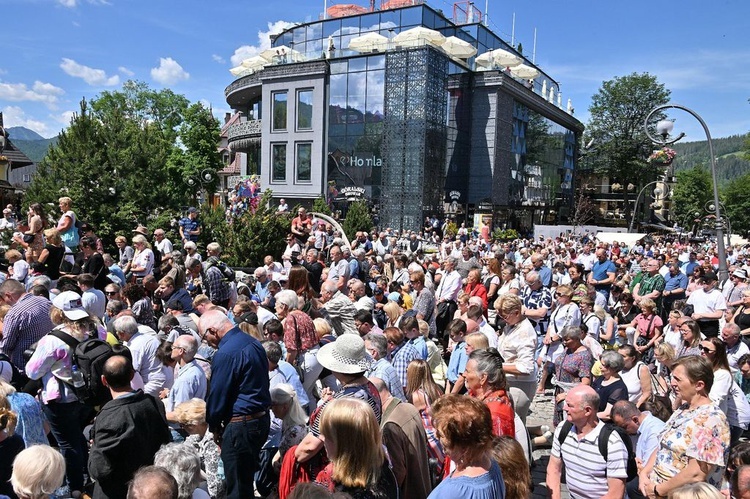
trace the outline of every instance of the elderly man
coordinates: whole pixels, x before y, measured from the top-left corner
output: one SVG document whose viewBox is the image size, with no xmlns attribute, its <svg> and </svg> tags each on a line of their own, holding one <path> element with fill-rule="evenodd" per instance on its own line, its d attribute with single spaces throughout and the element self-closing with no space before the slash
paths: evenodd
<svg viewBox="0 0 750 499">
<path fill-rule="evenodd" d="M 455 268 L 457 272 L 458 272 L 462 279 L 466 279 L 470 271 L 474 269 L 481 269 L 482 265 L 481 264 L 474 255 L 470 248 L 466 246 L 461 251 L 461 257 L 458 261 Z"/>
<path fill-rule="evenodd" d="M 338 245 L 333 245 L 329 251 L 329 255 L 331 259 L 331 265 L 328 274 L 328 279 L 336 284 L 338 290 L 344 292 L 347 288 L 347 284 L 350 277 L 350 269 L 347 261 L 344 259 L 343 252 Z"/>
<path fill-rule="evenodd" d="M 672 310 L 674 302 L 678 300 L 684 300 L 686 297 L 686 292 L 688 284 L 688 277 L 680 271 L 679 263 L 673 261 L 669 266 L 669 272 L 665 278 L 665 286 L 662 295 L 662 311 L 663 319 L 667 317 L 668 313 Z"/>
<path fill-rule="evenodd" d="M 567 414 L 567 422 L 558 425 L 555 432 L 551 454 L 547 469 L 547 487 L 553 499 L 561 499 L 561 477 L 564 462 L 568 488 L 572 497 L 594 497 L 604 499 L 620 499 L 624 497 L 627 477 L 627 465 L 628 453 L 626 445 L 616 431 L 609 433 L 607 459 L 600 454 L 598 442 L 606 425 L 597 418 L 599 395 L 589 385 L 578 385 L 569 391 L 564 403 Z"/>
<path fill-rule="evenodd" d="M 21 282 L 12 279 L 8 279 L 0 285 L 0 300 L 12 307 L 4 319 L 0 344 L 0 351 L 8 356 L 12 364 L 22 371 L 27 363 L 22 353 L 52 330 L 54 326 L 50 319 L 50 301 L 45 298 L 27 293 L 25 287 Z"/>
<path fill-rule="evenodd" d="M 736 268 L 729 276 L 731 283 L 725 283 L 724 288 L 722 292 L 727 302 L 727 307 L 737 307 L 742 305 L 742 298 L 743 294 L 748 288 L 746 271 L 740 268 Z"/>
<path fill-rule="evenodd" d="M 271 280 L 268 276 L 268 270 L 264 267 L 257 267 L 254 272 L 256 283 L 254 290 L 254 293 L 260 301 L 261 305 L 269 307 L 271 302 L 271 295 L 268 286 Z"/>
<path fill-rule="evenodd" d="M 727 360 L 732 371 L 735 371 L 739 369 L 739 359 L 745 355 L 750 353 L 750 349 L 745 343 L 740 340 L 741 335 L 739 326 L 734 323 L 727 323 L 721 331 L 721 338 L 726 345 Z"/>
<path fill-rule="evenodd" d="M 383 257 L 387 254 L 391 254 L 392 246 L 386 232 L 380 232 L 377 240 L 373 244 L 373 252 L 378 256 Z"/>
<path fill-rule="evenodd" d="M 374 306 L 374 302 L 370 297 L 366 296 L 366 288 L 364 283 L 358 279 L 351 279 L 349 282 L 349 296 L 354 305 L 357 310 L 366 310 L 372 312 Z"/>
<path fill-rule="evenodd" d="M 363 337 L 365 344 L 365 348 L 374 361 L 370 368 L 366 373 L 366 377 L 376 377 L 380 379 L 387 385 L 389 392 L 402 401 L 407 401 L 401 380 L 396 370 L 388 359 L 388 342 L 386 338 L 383 334 L 368 334 Z"/>
<path fill-rule="evenodd" d="M 657 304 L 657 312 L 660 308 L 662 293 L 665 288 L 666 282 L 664 277 L 659 272 L 660 264 L 658 259 L 649 259 L 646 267 L 646 271 L 640 281 L 635 286 L 632 293 L 637 305 L 643 299 L 651 299 Z"/>
<path fill-rule="evenodd" d="M 308 270 L 308 279 L 311 286 L 318 294 L 320 292 L 321 282 L 321 278 L 324 268 L 323 264 L 318 260 L 319 256 L 319 252 L 314 249 L 309 249 L 305 255 L 305 260 L 302 264 L 304 268 Z"/>
<path fill-rule="evenodd" d="M 169 239 L 165 237 L 165 231 L 159 228 L 154 231 L 155 245 L 155 249 L 159 251 L 161 258 L 162 263 L 171 263 L 172 258 L 173 244 Z"/>
<path fill-rule="evenodd" d="M 114 321 L 114 327 L 117 337 L 127 346 L 131 353 L 133 366 L 143 382 L 143 391 L 147 394 L 158 397 L 163 388 L 166 381 L 162 362 L 156 357 L 160 344 L 158 339 L 152 335 L 146 335 L 140 332 L 135 318 L 129 315 L 122 315 Z"/>
<path fill-rule="evenodd" d="M 716 288 L 717 282 L 717 277 L 714 272 L 709 271 L 702 277 L 700 286 L 691 293 L 687 301 L 688 305 L 693 305 L 694 312 L 691 317 L 698 322 L 701 333 L 707 337 L 717 337 L 719 334 L 719 320 L 723 315 L 727 307 L 725 298 L 720 291 Z"/>
<path fill-rule="evenodd" d="M 544 255 L 541 253 L 534 253 L 531 257 L 531 261 L 533 269 L 538 274 L 543 286 L 548 288 L 551 287 L 552 281 L 552 271 L 545 263 Z"/>
<path fill-rule="evenodd" d="M 652 454 L 660 444 L 658 436 L 666 424 L 648 411 L 640 411 L 634 403 L 627 400 L 622 400 L 615 403 L 611 412 L 611 419 L 613 423 L 621 428 L 634 439 L 636 461 L 639 467 L 644 466 Z M 626 484 L 629 499 L 635 499 L 644 497 L 638 487 L 638 479 L 636 478 Z"/>
<path fill-rule="evenodd" d="M 206 420 L 216 439 L 228 442 L 221 446 L 221 458 L 224 464 L 228 499 L 243 499 L 254 496 L 254 475 L 259 466 L 259 456 L 261 447 L 267 438 L 270 426 L 270 399 L 267 359 L 263 347 L 258 340 L 244 333 L 229 320 L 220 310 L 212 309 L 202 315 L 199 322 L 199 332 L 209 345 L 218 349 L 213 359 L 211 383 L 206 410 Z"/>
<path fill-rule="evenodd" d="M 452 319 L 457 309 L 457 305 L 456 301 L 462 286 L 462 280 L 460 274 L 455 270 L 458 260 L 453 257 L 448 257 L 444 262 L 441 277 L 435 293 L 436 304 L 436 313 L 435 317 L 437 333 L 443 340 L 444 346 L 447 346 L 447 338 L 446 329 L 448 324 Z"/>
<path fill-rule="evenodd" d="M 199 344 L 193 336 L 184 334 L 176 337 L 172 346 L 171 358 L 175 361 L 178 366 L 172 388 L 166 391 L 167 395 L 164 401 L 167 413 L 167 420 L 176 421 L 176 416 L 173 412 L 178 405 L 193 398 L 205 399 L 207 391 L 207 381 L 205 373 L 195 360 Z"/>
<path fill-rule="evenodd" d="M 337 283 L 329 280 L 322 285 L 321 292 L 321 300 L 324 304 L 321 311 L 331 325 L 336 336 L 339 336 L 346 333 L 358 334 L 354 319 L 357 310 L 351 300 L 338 289 Z"/>
</svg>

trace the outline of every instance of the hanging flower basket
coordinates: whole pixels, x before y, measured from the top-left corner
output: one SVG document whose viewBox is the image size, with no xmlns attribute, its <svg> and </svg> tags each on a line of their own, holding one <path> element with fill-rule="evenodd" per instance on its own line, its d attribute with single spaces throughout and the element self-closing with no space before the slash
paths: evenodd
<svg viewBox="0 0 750 499">
<path fill-rule="evenodd" d="M 647 160 L 649 164 L 665 166 L 670 166 L 676 156 L 676 151 L 670 148 L 665 147 L 655 151 L 651 154 Z"/>
</svg>

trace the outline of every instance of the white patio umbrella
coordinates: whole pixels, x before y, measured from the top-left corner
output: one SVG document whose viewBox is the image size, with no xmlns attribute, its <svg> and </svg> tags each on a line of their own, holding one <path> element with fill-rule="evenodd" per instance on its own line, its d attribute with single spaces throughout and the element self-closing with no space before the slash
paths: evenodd
<svg viewBox="0 0 750 499">
<path fill-rule="evenodd" d="M 518 78 L 525 79 L 531 79 L 536 78 L 540 74 L 539 70 L 531 66 L 525 64 L 521 64 L 511 69 L 512 75 Z"/>
<path fill-rule="evenodd" d="M 269 64 L 268 60 L 258 55 L 242 60 L 241 67 L 245 68 L 251 72 L 257 71 L 261 69 L 265 66 Z"/>
<path fill-rule="evenodd" d="M 234 67 L 229 70 L 232 75 L 236 77 L 239 77 L 247 75 L 252 73 L 252 70 L 240 65 L 241 66 Z"/>
<path fill-rule="evenodd" d="M 401 32 L 394 37 L 393 41 L 397 46 L 406 47 L 420 46 L 426 43 L 429 43 L 438 46 L 445 42 L 445 37 L 437 31 L 422 27 L 423 26 L 418 26 Z"/>
<path fill-rule="evenodd" d="M 478 66 L 483 67 L 490 68 L 494 66 L 494 60 L 492 56 L 492 51 L 488 51 L 479 55 L 475 58 L 475 62 Z"/>
<path fill-rule="evenodd" d="M 270 62 L 298 62 L 304 60 L 304 57 L 302 53 L 283 45 L 276 47 L 272 47 L 261 52 L 259 56 Z M 284 57 L 287 60 L 283 61 Z"/>
<path fill-rule="evenodd" d="M 454 36 L 451 36 L 446 38 L 441 46 L 443 50 L 452 56 L 461 59 L 466 59 L 474 56 L 477 52 L 476 48 L 468 42 Z"/>
<path fill-rule="evenodd" d="M 351 39 L 347 49 L 359 52 L 369 52 L 377 50 L 385 50 L 387 47 L 389 42 L 388 38 L 376 32 L 369 32 L 365 34 Z"/>
<path fill-rule="evenodd" d="M 513 68 L 523 63 L 523 58 L 509 51 L 502 49 L 496 49 L 491 51 L 493 59 L 496 65 L 504 68 L 507 67 Z"/>
</svg>

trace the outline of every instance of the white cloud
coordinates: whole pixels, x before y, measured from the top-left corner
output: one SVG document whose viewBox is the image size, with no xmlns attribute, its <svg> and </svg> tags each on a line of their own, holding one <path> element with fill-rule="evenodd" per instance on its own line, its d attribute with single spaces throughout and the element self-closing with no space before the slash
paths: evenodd
<svg viewBox="0 0 750 499">
<path fill-rule="evenodd" d="M 257 35 L 258 39 L 257 45 L 245 45 L 237 48 L 231 58 L 231 62 L 233 66 L 239 66 L 243 60 L 256 55 L 265 50 L 271 47 L 270 35 L 279 33 L 285 29 L 295 25 L 295 23 L 280 20 L 273 23 L 268 22 L 268 30 L 264 31 L 258 31 Z"/>
<path fill-rule="evenodd" d="M 0 101 L 2 99 L 13 102 L 18 102 L 27 101 L 44 103 L 51 109 L 55 108 L 59 96 L 64 94 L 64 90 L 51 84 L 36 81 L 31 90 L 24 83 L 6 83 L 0 82 Z"/>
<path fill-rule="evenodd" d="M 57 3 L 62 6 L 68 8 L 75 8 L 82 2 L 79 0 L 57 0 Z M 87 3 L 94 5 L 108 5 L 111 3 L 107 0 L 87 0 Z"/>
<path fill-rule="evenodd" d="M 224 58 L 219 55 L 215 54 L 212 54 L 212 59 L 216 62 L 220 64 L 225 64 L 226 62 Z"/>
<path fill-rule="evenodd" d="M 120 72 L 128 77 L 130 77 L 134 76 L 135 73 L 127 68 L 128 67 L 121 66 L 119 67 L 118 68 L 119 73 Z"/>
<path fill-rule="evenodd" d="M 3 109 L 4 125 L 6 127 L 14 127 L 21 126 L 32 130 L 38 133 L 44 137 L 54 136 L 54 133 L 50 133 L 50 129 L 47 124 L 42 121 L 27 117 L 23 109 L 16 106 L 9 106 Z"/>
<path fill-rule="evenodd" d="M 164 85 L 170 85 L 189 79 L 190 75 L 182 67 L 182 66 L 170 57 L 165 58 L 160 58 L 160 64 L 158 68 L 151 68 L 151 77 L 156 81 Z"/>
<path fill-rule="evenodd" d="M 120 81 L 119 75 L 107 76 L 104 70 L 92 68 L 78 63 L 71 59 L 63 58 L 60 68 L 70 76 L 83 79 L 88 84 L 92 86 L 114 86 L 119 85 Z"/>
</svg>

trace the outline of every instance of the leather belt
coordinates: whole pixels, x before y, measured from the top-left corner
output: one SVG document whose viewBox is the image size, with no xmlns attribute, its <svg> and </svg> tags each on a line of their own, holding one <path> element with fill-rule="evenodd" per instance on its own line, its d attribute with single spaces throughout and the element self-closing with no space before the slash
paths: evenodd
<svg viewBox="0 0 750 499">
<path fill-rule="evenodd" d="M 248 415 L 240 415 L 234 416 L 230 419 L 229 423 L 242 422 L 246 422 L 255 420 L 260 418 L 266 415 L 268 411 L 261 411 Z"/>
</svg>

